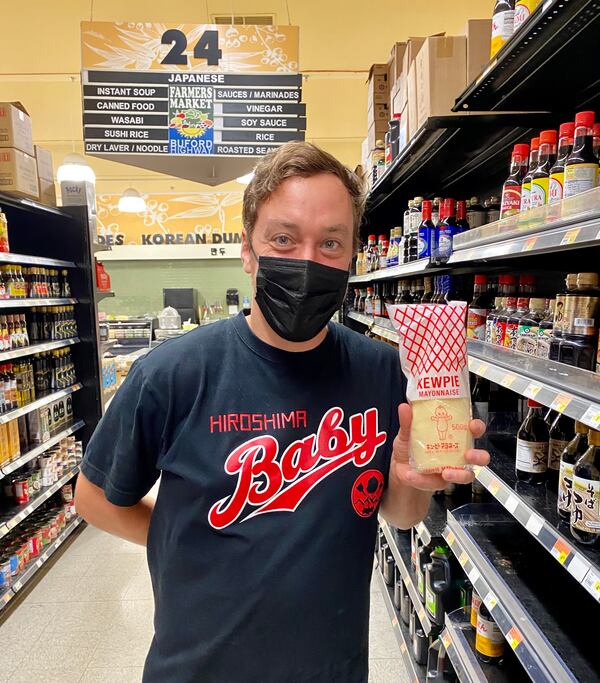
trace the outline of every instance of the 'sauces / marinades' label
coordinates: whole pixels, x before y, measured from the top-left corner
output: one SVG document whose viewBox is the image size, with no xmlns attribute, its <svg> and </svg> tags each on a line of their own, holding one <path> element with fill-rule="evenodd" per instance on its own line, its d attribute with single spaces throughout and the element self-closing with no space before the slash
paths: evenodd
<svg viewBox="0 0 600 683">
<path fill-rule="evenodd" d="M 485 618 L 479 613 L 477 619 L 476 646 L 476 650 L 485 656 L 494 657 L 499 657 L 503 655 L 505 641 L 503 633 L 494 621 L 489 619 Z"/>
<path fill-rule="evenodd" d="M 544 473 L 547 469 L 549 442 L 535 442 L 525 441 L 521 439 L 517 439 L 516 468 L 521 471 L 532 473 Z"/>
<path fill-rule="evenodd" d="M 573 479 L 574 465 L 569 463 L 561 462 L 560 464 L 558 498 L 558 509 L 566 513 L 570 513 L 572 508 L 572 497 Z"/>
<path fill-rule="evenodd" d="M 486 322 L 488 313 L 487 309 L 476 309 L 470 308 L 468 310 L 467 323 L 467 334 L 468 338 L 485 341 L 486 337 Z"/>
<path fill-rule="evenodd" d="M 533 209 L 540 206 L 544 206 L 548 202 L 549 184 L 549 177 L 532 179 L 530 198 L 530 208 Z"/>
<path fill-rule="evenodd" d="M 548 468 L 558 471 L 560 468 L 562 451 L 569 445 L 569 441 L 558 440 L 550 438 L 549 445 Z"/>
<path fill-rule="evenodd" d="M 594 481 L 573 476 L 573 503 L 571 515 L 571 525 L 578 530 L 590 533 L 595 533 L 600 535 L 600 481 Z"/>
<path fill-rule="evenodd" d="M 567 198 L 596 187 L 598 183 L 598 163 L 582 163 L 580 164 L 574 164 L 566 166 L 564 177 L 564 197 Z"/>
</svg>

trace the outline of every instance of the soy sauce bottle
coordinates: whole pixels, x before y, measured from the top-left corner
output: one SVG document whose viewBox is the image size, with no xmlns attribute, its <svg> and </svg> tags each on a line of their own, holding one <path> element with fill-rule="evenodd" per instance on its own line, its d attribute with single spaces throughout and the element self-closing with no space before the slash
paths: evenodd
<svg viewBox="0 0 600 683">
<path fill-rule="evenodd" d="M 496 664 L 500 662 L 504 654 L 505 640 L 504 635 L 494 620 L 484 602 L 480 605 L 477 621 L 477 628 L 475 645 L 477 657 L 485 663 L 492 664 Z"/>
<path fill-rule="evenodd" d="M 573 149 L 569 155 L 565 164 L 565 170 L 564 197 L 567 198 L 596 187 L 598 183 L 598 158 L 594 155 L 593 146 L 593 131 L 595 115 L 593 111 L 578 112 L 575 118 L 575 128 Z"/>
<path fill-rule="evenodd" d="M 563 521 L 570 524 L 572 505 L 573 507 L 573 474 L 575 465 L 579 459 L 589 448 L 588 437 L 589 427 L 581 422 L 575 421 L 575 435 L 563 451 L 561 457 L 559 468 L 559 480 L 557 506 L 558 513 Z"/>
<path fill-rule="evenodd" d="M 549 445 L 549 431 L 544 419 L 541 405 L 529 398 L 527 402 L 529 411 L 517 434 L 516 475 L 520 481 L 531 484 L 541 484 L 545 482 L 547 475 L 547 469 Z"/>
<path fill-rule="evenodd" d="M 547 487 L 555 491 L 558 491 L 558 485 L 561 457 L 562 453 L 574 437 L 574 421 L 565 414 L 559 414 L 554 421 L 549 432 L 549 449 L 547 475 Z"/>
<path fill-rule="evenodd" d="M 417 552 L 416 570 L 417 588 L 419 595 L 423 603 L 425 603 L 425 585 L 426 567 L 431 561 L 432 549 L 431 545 L 421 545 Z"/>
<path fill-rule="evenodd" d="M 590 429 L 588 435 L 589 447 L 577 462 L 574 469 L 573 478 L 573 502 L 571 513 L 570 529 L 573 536 L 580 543 L 590 547 L 600 545 L 600 431 Z"/>
<path fill-rule="evenodd" d="M 425 602 L 427 611 L 432 620 L 439 625 L 443 625 L 445 612 L 453 608 L 457 601 L 451 575 L 451 549 L 445 544 L 441 543 L 436 545 L 431 555 L 431 561 L 425 568 L 426 573 L 425 580 Z"/>
</svg>

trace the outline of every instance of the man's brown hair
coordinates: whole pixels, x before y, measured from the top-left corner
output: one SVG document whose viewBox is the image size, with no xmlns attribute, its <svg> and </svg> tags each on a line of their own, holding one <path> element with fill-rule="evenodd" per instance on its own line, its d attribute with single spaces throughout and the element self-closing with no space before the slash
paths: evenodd
<svg viewBox="0 0 600 683">
<path fill-rule="evenodd" d="M 301 142 L 291 142 L 285 144 L 266 155 L 258 163 L 254 170 L 254 176 L 244 192 L 242 218 L 245 230 L 250 239 L 256 220 L 259 207 L 280 185 L 285 179 L 293 177 L 310 177 L 322 173 L 330 173 L 338 177 L 347 189 L 351 199 L 354 219 L 354 242 L 358 243 L 358 231 L 364 212 L 365 197 L 362 180 L 340 162 L 332 155 L 311 143 Z"/>
</svg>

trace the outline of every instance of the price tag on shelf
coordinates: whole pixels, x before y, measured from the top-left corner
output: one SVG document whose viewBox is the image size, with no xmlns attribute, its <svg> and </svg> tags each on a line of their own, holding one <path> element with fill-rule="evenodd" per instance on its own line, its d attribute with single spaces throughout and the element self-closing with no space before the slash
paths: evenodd
<svg viewBox="0 0 600 683">
<path fill-rule="evenodd" d="M 458 558 L 460 565 L 463 566 L 466 564 L 466 563 L 468 559 L 466 552 L 462 551 Z"/>
<path fill-rule="evenodd" d="M 580 421 L 589 426 L 592 426 L 592 428 L 598 428 L 600 425 L 600 406 L 593 404 L 587 409 L 580 419 Z"/>
<path fill-rule="evenodd" d="M 550 551 L 553 556 L 558 560 L 561 565 L 565 565 L 564 564 L 571 553 L 571 548 L 566 542 L 559 538 L 556 541 L 554 545 Z"/>
<path fill-rule="evenodd" d="M 406 653 L 407 649 L 407 647 L 405 643 L 404 642 L 400 644 L 400 649 L 403 654 Z"/>
<path fill-rule="evenodd" d="M 589 564 L 585 561 L 578 555 L 573 555 L 570 561 L 567 566 L 567 569 L 572 576 L 579 582 L 582 583 L 589 569 Z"/>
<path fill-rule="evenodd" d="M 596 599 L 596 600 L 600 601 L 600 576 L 592 567 L 588 572 L 583 582 L 584 585 L 588 590 Z"/>
<path fill-rule="evenodd" d="M 543 520 L 538 514 L 532 513 L 529 518 L 525 526 L 528 531 L 534 535 L 538 536 L 544 524 Z"/>
<path fill-rule="evenodd" d="M 455 541 L 455 536 L 453 532 L 451 530 L 447 535 L 446 539 L 449 546 L 452 547 Z"/>
<path fill-rule="evenodd" d="M 535 399 L 542 388 L 540 385 L 533 382 L 530 382 L 527 386 L 524 391 L 524 395 L 531 399 Z"/>
<path fill-rule="evenodd" d="M 426 615 L 425 611 L 423 607 L 420 607 L 417 613 L 418 616 L 421 622 L 425 621 Z"/>
<path fill-rule="evenodd" d="M 482 466 L 478 465 L 473 465 L 472 468 L 472 470 L 475 475 L 475 476 L 479 476 L 480 473 L 483 468 Z"/>
<path fill-rule="evenodd" d="M 468 577 L 470 581 L 474 586 L 476 582 L 480 577 L 480 573 L 479 570 L 475 567 L 474 566 L 468 574 Z"/>
<path fill-rule="evenodd" d="M 516 379 L 516 376 L 509 373 L 504 376 L 500 382 L 502 386 L 506 388 L 510 388 Z"/>
<path fill-rule="evenodd" d="M 562 413 L 572 401 L 572 397 L 568 395 L 560 393 L 556 396 L 551 404 L 551 408 L 556 411 Z"/>
<path fill-rule="evenodd" d="M 537 241 L 537 237 L 538 236 L 527 239 L 524 244 L 522 251 L 526 252 L 527 251 L 531 251 L 534 247 Z"/>
<path fill-rule="evenodd" d="M 485 376 L 486 373 L 489 368 L 489 365 L 485 363 L 480 363 L 475 373 L 481 376 Z"/>
<path fill-rule="evenodd" d="M 489 489 L 493 496 L 496 496 L 497 494 L 500 489 L 500 484 L 495 478 L 490 484 L 490 485 Z"/>
<path fill-rule="evenodd" d="M 442 634 L 441 638 L 444 646 L 447 650 L 449 648 L 451 644 L 451 640 L 449 636 L 447 631 L 445 630 Z"/>
<path fill-rule="evenodd" d="M 416 527 L 417 534 L 420 536 L 425 532 L 425 525 L 421 521 Z"/>
<path fill-rule="evenodd" d="M 484 602 L 487 608 L 491 611 L 498 603 L 497 597 L 496 597 L 494 593 L 490 591 L 486 596 L 484 599 Z"/>
<path fill-rule="evenodd" d="M 561 246 L 572 244 L 575 242 L 580 232 L 580 228 L 576 228 L 570 230 L 566 232 L 562 239 L 560 243 Z"/>
<path fill-rule="evenodd" d="M 392 620 L 392 624 L 395 628 L 398 624 L 398 620 L 396 616 L 394 616 Z"/>
<path fill-rule="evenodd" d="M 515 650 L 522 641 L 523 637 L 519 630 L 515 627 L 512 627 L 507 634 L 507 639 L 512 649 Z"/>
<path fill-rule="evenodd" d="M 519 502 L 518 498 L 514 495 L 510 494 L 505 504 L 505 507 L 509 513 L 514 514 L 514 513 L 518 506 Z"/>
</svg>

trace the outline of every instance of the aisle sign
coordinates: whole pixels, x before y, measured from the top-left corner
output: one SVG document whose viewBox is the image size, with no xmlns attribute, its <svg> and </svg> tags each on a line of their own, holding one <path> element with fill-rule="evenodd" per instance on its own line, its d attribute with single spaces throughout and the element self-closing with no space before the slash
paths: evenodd
<svg viewBox="0 0 600 683">
<path fill-rule="evenodd" d="M 251 169 L 257 157 L 288 141 L 305 139 L 306 107 L 301 101 L 302 78 L 298 71 L 298 27 L 291 26 L 183 24 L 82 22 L 82 68 L 84 144 L 86 153 L 212 184 L 223 182 Z M 203 158 L 206 163 L 192 165 L 181 157 Z M 228 165 L 219 162 L 228 159 L 238 161 Z"/>
</svg>

